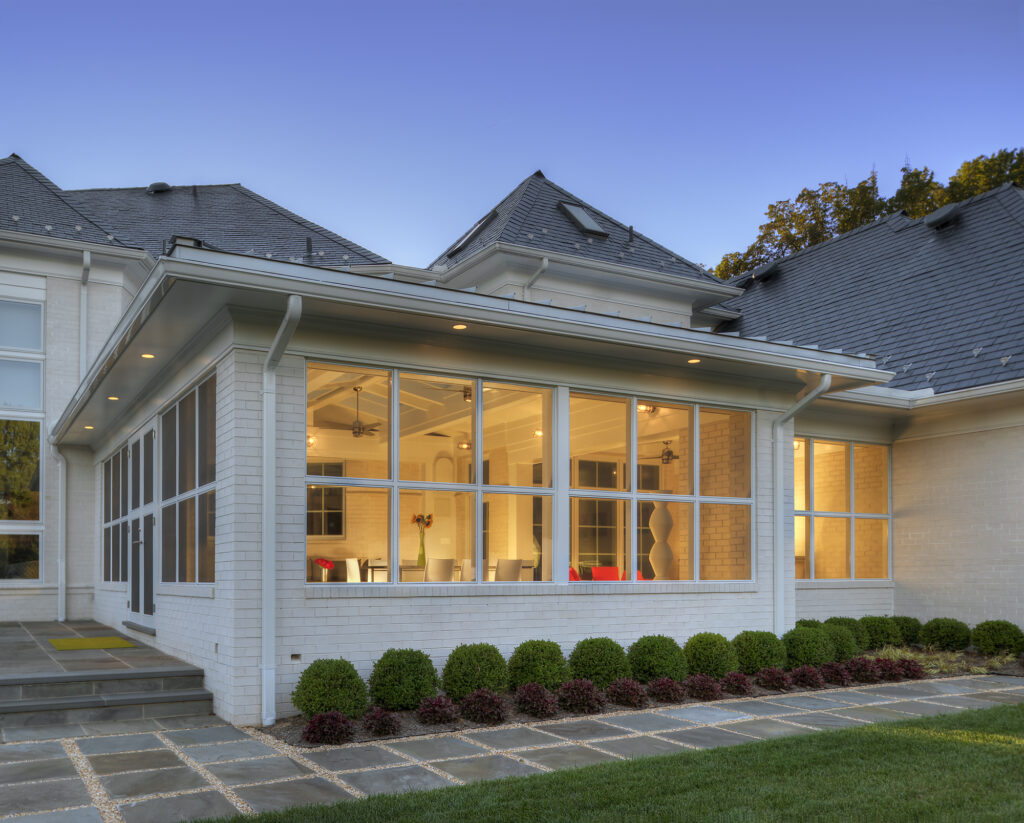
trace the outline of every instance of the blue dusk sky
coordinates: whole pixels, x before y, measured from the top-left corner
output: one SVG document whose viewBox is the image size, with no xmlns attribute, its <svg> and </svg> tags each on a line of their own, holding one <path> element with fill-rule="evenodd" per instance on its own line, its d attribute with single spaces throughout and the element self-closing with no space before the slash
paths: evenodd
<svg viewBox="0 0 1024 823">
<path fill-rule="evenodd" d="M 238 182 L 398 263 L 424 266 L 536 168 L 557 184 L 690 259 L 708 265 L 752 242 L 767 205 L 827 180 L 855 183 L 876 168 L 883 195 L 893 193 L 904 161 L 933 168 L 942 182 L 967 158 L 1024 145 L 1024 2 L 1014 0 L 767 3 L 523 1 L 314 2 L 16 2 L 1 0 L 0 157 L 15 151 L 64 188 Z"/>
</svg>

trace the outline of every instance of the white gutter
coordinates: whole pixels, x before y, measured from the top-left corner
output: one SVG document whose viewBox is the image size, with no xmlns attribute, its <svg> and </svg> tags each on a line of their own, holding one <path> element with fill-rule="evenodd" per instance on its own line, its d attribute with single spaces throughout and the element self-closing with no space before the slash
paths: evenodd
<svg viewBox="0 0 1024 823">
<path fill-rule="evenodd" d="M 262 609 L 261 677 L 262 681 L 262 719 L 264 726 L 272 726 L 276 719 L 276 568 L 277 528 L 276 505 L 277 490 L 276 451 L 276 371 L 284 352 L 294 333 L 302 314 L 302 298 L 293 294 L 288 297 L 286 312 L 268 353 L 263 367 L 262 476 Z"/>
<path fill-rule="evenodd" d="M 58 478 L 57 487 L 58 494 L 57 507 L 57 538 L 58 542 L 57 559 L 57 618 L 59 622 L 65 622 L 67 618 L 67 576 L 66 567 L 67 555 L 66 534 L 67 530 L 66 519 L 66 493 L 67 471 L 66 460 L 55 443 L 52 433 L 48 438 L 52 455 L 56 461 Z"/>
<path fill-rule="evenodd" d="M 88 366 L 87 350 L 88 330 L 88 285 L 91 268 L 91 252 L 83 249 L 82 256 L 82 272 L 81 279 L 79 324 L 80 322 L 79 349 L 79 382 L 85 378 Z"/>
<path fill-rule="evenodd" d="M 549 258 L 545 255 L 541 261 L 540 265 L 536 272 L 532 275 L 524 286 L 523 295 L 523 300 L 530 300 L 530 290 L 535 283 L 544 273 L 547 269 L 549 264 Z"/>
<path fill-rule="evenodd" d="M 833 377 L 831 374 L 823 374 L 815 387 L 810 389 L 792 406 L 772 422 L 773 460 L 773 502 L 774 506 L 773 523 L 774 532 L 773 541 L 773 626 L 775 634 L 781 636 L 785 627 L 786 548 L 784 534 L 786 518 L 784 491 L 784 474 L 786 454 L 792 460 L 792 446 L 786 449 L 787 444 L 783 437 L 785 424 L 801 410 L 830 389 Z"/>
</svg>

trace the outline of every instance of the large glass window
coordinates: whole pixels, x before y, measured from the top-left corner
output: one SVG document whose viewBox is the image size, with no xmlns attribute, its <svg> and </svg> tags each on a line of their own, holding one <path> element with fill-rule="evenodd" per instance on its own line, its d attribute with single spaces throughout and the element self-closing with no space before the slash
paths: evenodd
<svg viewBox="0 0 1024 823">
<path fill-rule="evenodd" d="M 569 579 L 583 581 L 747 580 L 751 578 L 751 416 L 748 412 L 591 393 L 566 392 L 568 429 L 555 432 L 554 389 L 469 378 L 315 363 L 307 363 L 307 582 L 523 582 L 551 580 L 557 576 L 552 566 L 556 473 L 568 489 Z M 568 439 L 568 465 L 557 466 L 552 449 L 559 436 Z"/>
<path fill-rule="evenodd" d="M 890 522 L 889 486 L 889 446 L 802 437 L 794 439 L 795 572 L 797 579 L 873 579 L 889 577 L 889 544 Z"/>
<path fill-rule="evenodd" d="M 36 420 L 0 419 L 0 579 L 39 579 L 40 533 L 42 529 L 40 505 L 40 487 L 41 423 Z"/>
<path fill-rule="evenodd" d="M 161 422 L 162 451 L 161 494 L 161 525 L 162 548 L 161 578 L 163 582 L 194 583 L 215 582 L 216 379 L 215 375 L 204 381 L 163 414 Z"/>
<path fill-rule="evenodd" d="M 307 365 L 307 578 L 308 582 L 507 582 L 551 579 L 551 393 L 549 389 L 453 377 L 313 363 Z"/>
</svg>

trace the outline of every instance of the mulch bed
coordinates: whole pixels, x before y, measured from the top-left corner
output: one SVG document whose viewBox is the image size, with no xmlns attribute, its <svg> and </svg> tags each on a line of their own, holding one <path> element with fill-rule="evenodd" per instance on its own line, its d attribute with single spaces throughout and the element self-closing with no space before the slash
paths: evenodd
<svg viewBox="0 0 1024 823">
<path fill-rule="evenodd" d="M 397 735 L 378 737 L 368 734 L 357 720 L 351 742 L 370 742 L 449 732 L 458 732 L 486 728 L 488 724 L 476 723 L 461 718 L 455 722 L 442 724 L 424 724 L 419 721 L 414 710 L 394 712 L 399 719 L 402 728 Z M 306 720 L 299 716 L 280 720 L 271 727 L 265 727 L 261 730 L 282 741 L 300 748 L 317 748 L 301 739 Z M 521 725 L 538 722 L 537 718 L 524 714 L 516 709 L 509 692 L 506 696 L 506 719 L 502 725 Z M 642 710 L 607 703 L 602 713 L 595 715 L 582 715 L 559 710 L 556 715 L 544 720 L 577 719 L 584 717 L 599 717 L 604 714 Z M 770 697 L 815 692 L 822 690 L 795 687 L 783 692 L 764 689 L 754 685 L 751 694 L 745 697 Z M 1024 677 L 1024 668 L 1018 660 L 986 673 L 1010 675 Z M 652 701 L 647 705 L 648 709 L 670 706 L 695 704 L 707 702 L 688 698 L 679 703 L 663 704 Z M 981 667 L 987 658 L 970 652 L 964 654 L 965 663 Z M 971 676 L 966 673 L 930 675 L 928 679 Z M 725 694 L 722 700 L 737 699 L 741 696 Z M 833 685 L 825 688 L 838 688 Z M 870 684 L 853 684 L 863 686 Z"/>
</svg>

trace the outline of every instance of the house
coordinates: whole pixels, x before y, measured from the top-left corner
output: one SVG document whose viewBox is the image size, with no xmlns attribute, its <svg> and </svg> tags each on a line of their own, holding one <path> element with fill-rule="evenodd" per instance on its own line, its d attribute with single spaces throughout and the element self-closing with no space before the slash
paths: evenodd
<svg viewBox="0 0 1024 823">
<path fill-rule="evenodd" d="M 507 653 L 522 640 L 550 637 L 568 647 L 586 636 L 607 635 L 627 643 L 650 632 L 685 638 L 698 631 L 787 630 L 799 616 L 887 613 L 1023 620 L 1014 589 L 1021 572 L 1021 409 L 1020 292 L 1024 207 L 1020 190 L 1008 186 L 919 221 L 896 215 L 726 283 L 537 174 L 527 178 L 425 268 L 397 265 L 236 185 L 63 191 L 16 155 L 0 161 L 0 423 L 7 448 L 0 495 L 0 620 L 95 617 L 203 669 L 218 714 L 236 723 L 267 723 L 294 712 L 288 696 L 304 666 L 318 657 L 345 656 L 364 674 L 386 647 L 424 648 L 440 663 L 458 643 L 490 641 Z"/>
</svg>

